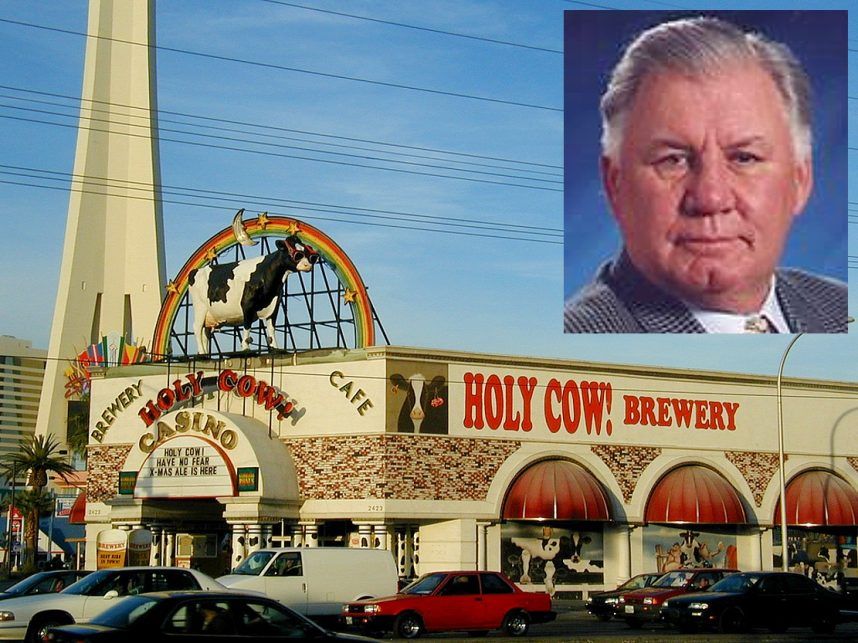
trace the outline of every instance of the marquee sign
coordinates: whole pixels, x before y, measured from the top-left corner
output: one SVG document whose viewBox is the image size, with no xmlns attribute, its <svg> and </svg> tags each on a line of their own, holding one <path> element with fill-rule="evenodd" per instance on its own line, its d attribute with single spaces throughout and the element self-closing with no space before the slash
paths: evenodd
<svg viewBox="0 0 858 643">
<path fill-rule="evenodd" d="M 134 491 L 134 498 L 210 498 L 236 495 L 236 477 L 233 465 L 224 449 L 218 444 L 200 436 L 190 435 L 179 435 L 156 446 L 147 457 L 138 473 Z"/>
</svg>

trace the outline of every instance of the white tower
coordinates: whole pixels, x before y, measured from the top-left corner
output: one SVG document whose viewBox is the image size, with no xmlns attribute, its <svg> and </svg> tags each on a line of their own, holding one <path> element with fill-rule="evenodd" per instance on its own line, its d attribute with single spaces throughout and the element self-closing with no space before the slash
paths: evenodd
<svg viewBox="0 0 858 643">
<path fill-rule="evenodd" d="M 66 437 L 67 402 L 64 394 L 68 361 L 86 347 L 113 333 L 149 346 L 162 300 L 165 269 L 157 124 L 154 0 L 90 0 L 80 119 L 59 284 L 48 351 L 48 359 L 35 434 L 53 434 L 62 442 Z"/>
</svg>

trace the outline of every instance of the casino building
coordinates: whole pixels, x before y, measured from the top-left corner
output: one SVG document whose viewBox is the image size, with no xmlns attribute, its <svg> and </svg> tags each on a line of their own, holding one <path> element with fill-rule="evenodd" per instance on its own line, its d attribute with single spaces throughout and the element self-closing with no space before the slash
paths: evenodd
<svg viewBox="0 0 858 643">
<path fill-rule="evenodd" d="M 526 588 L 579 593 L 604 587 L 638 572 L 692 565 L 759 569 L 780 566 L 777 399 L 774 378 L 742 375 L 381 346 L 335 350 L 126 366 L 93 373 L 87 504 L 88 547 L 94 548 L 99 530 L 147 528 L 154 536 L 152 559 L 221 573 L 257 548 L 272 543 L 387 548 L 396 554 L 403 577 L 439 568 L 500 568 Z M 856 537 L 858 530 L 858 419 L 855 383 L 788 379 L 783 393 L 790 561 L 821 577 L 856 573 Z"/>
<path fill-rule="evenodd" d="M 686 565 L 725 565 L 748 569 L 771 568 L 781 560 L 778 520 L 780 479 L 776 389 L 774 378 L 390 346 L 357 269 L 338 243 L 303 221 L 264 213 L 248 219 L 240 209 L 229 226 L 205 241 L 171 280 L 166 279 L 155 73 L 154 1 L 126 3 L 91 0 L 75 172 L 82 182 L 72 193 L 49 354 L 63 358 L 47 362 L 35 432 L 65 437 L 71 402 L 90 402 L 87 489 L 71 512 L 86 515 L 86 566 L 96 567 L 99 542 L 110 565 L 143 558 L 222 574 L 254 550 L 270 543 L 387 548 L 396 554 L 402 577 L 441 568 L 502 569 L 524 587 L 583 593 L 640 572 Z M 823 576 L 855 574 L 858 513 L 858 384 L 791 379 L 785 383 L 783 399 L 790 562 Z M 127 118 L 127 105 L 143 110 L 134 136 L 94 123 L 109 114 L 118 122 Z M 253 319 L 249 333 L 229 325 Z M 242 295 L 260 286 L 268 298 Z M 210 332 L 211 352 L 199 347 Z M 104 176 L 117 184 L 104 193 Z M 266 288 L 276 283 L 277 302 Z M 110 112 L 86 107 L 94 101 Z"/>
</svg>

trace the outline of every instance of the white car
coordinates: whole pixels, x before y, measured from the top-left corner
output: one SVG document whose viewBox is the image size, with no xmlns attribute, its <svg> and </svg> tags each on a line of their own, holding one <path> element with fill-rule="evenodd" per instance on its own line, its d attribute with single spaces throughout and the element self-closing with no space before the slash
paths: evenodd
<svg viewBox="0 0 858 643">
<path fill-rule="evenodd" d="M 56 625 L 88 622 L 92 618 L 126 596 L 149 592 L 169 590 L 225 590 L 224 586 L 212 578 L 198 571 L 171 567 L 128 567 L 99 570 L 72 584 L 60 593 L 35 595 L 5 600 L 0 603 L 0 640 L 24 640 L 28 643 L 40 643 L 47 640 L 47 628 Z"/>
</svg>

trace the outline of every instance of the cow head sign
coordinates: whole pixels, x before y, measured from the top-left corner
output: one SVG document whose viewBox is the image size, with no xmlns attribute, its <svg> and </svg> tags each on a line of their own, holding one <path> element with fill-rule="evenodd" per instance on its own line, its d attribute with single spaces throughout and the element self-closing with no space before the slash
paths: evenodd
<svg viewBox="0 0 858 643">
<path fill-rule="evenodd" d="M 274 331 L 274 324 L 283 286 L 289 274 L 296 272 L 309 272 L 320 259 L 319 254 L 295 235 L 276 241 L 277 250 L 269 254 L 240 261 L 206 266 L 189 274 L 188 282 L 194 314 L 193 328 L 200 354 L 209 354 L 211 331 L 222 326 L 242 326 L 242 350 L 250 349 L 250 328 L 257 319 L 263 321 L 270 348 L 278 348 Z"/>
</svg>

